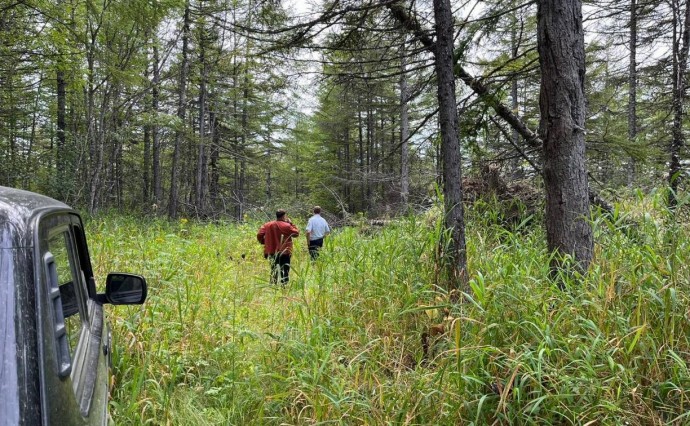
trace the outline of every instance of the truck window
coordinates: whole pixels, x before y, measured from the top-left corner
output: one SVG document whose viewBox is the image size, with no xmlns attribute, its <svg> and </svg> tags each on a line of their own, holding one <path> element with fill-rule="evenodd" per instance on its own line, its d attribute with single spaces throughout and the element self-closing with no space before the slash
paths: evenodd
<svg viewBox="0 0 690 426">
<path fill-rule="evenodd" d="M 50 236 L 48 242 L 48 249 L 53 256 L 62 306 L 62 310 L 67 334 L 71 357 L 73 361 L 77 349 L 80 335 L 86 324 L 85 305 L 83 290 L 83 285 L 80 285 L 80 269 L 75 261 L 74 244 L 67 228 L 60 232 Z"/>
</svg>

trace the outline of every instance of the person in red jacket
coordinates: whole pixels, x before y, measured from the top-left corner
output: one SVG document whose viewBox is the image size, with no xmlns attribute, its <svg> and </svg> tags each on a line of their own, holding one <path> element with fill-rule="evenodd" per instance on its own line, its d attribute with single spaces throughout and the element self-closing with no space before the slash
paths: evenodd
<svg viewBox="0 0 690 426">
<path fill-rule="evenodd" d="M 257 238 L 258 242 L 264 245 L 264 257 L 270 260 L 271 264 L 271 283 L 274 284 L 278 282 L 278 277 L 283 286 L 287 285 L 289 279 L 290 263 L 293 245 L 292 239 L 299 236 L 299 231 L 297 227 L 292 224 L 285 211 L 281 209 L 276 212 L 276 220 L 265 223 L 260 228 L 257 234 Z"/>
</svg>

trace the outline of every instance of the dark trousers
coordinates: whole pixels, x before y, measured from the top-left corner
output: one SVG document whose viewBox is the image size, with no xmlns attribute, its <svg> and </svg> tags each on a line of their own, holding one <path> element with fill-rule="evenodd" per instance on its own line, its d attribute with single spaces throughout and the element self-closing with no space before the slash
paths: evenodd
<svg viewBox="0 0 690 426">
<path fill-rule="evenodd" d="M 275 284 L 279 282 L 284 286 L 288 283 L 289 279 L 290 264 L 291 256 L 290 254 L 278 254 L 267 255 L 271 265 L 271 284 Z"/>
<path fill-rule="evenodd" d="M 311 240 L 309 242 L 308 249 L 312 259 L 315 260 L 318 256 L 320 248 L 323 246 L 324 238 L 319 238 L 321 239 Z"/>
</svg>

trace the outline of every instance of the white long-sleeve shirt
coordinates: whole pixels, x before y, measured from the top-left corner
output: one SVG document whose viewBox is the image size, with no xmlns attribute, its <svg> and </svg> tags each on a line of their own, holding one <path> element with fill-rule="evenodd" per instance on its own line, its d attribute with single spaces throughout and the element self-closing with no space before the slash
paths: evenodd
<svg viewBox="0 0 690 426">
<path fill-rule="evenodd" d="M 327 234 L 331 232 L 331 230 L 326 220 L 318 214 L 314 214 L 309 220 L 307 225 L 306 230 L 309 234 L 310 241 L 317 240 L 324 237 Z"/>
</svg>

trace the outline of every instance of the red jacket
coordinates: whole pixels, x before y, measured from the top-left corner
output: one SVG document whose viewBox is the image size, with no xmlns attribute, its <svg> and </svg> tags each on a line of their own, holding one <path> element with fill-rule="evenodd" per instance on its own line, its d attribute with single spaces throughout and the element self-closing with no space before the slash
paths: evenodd
<svg viewBox="0 0 690 426">
<path fill-rule="evenodd" d="M 276 220 L 263 224 L 259 230 L 257 236 L 259 243 L 264 244 L 264 254 L 269 255 L 280 253 L 287 254 L 291 254 L 293 245 L 292 238 L 299 236 L 299 229 L 289 222 Z"/>
</svg>

